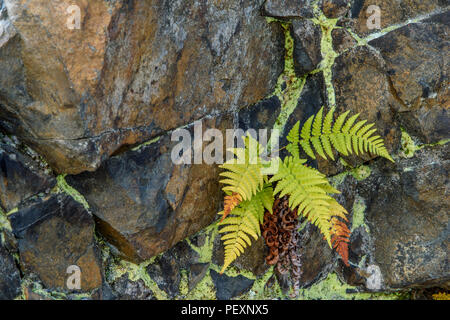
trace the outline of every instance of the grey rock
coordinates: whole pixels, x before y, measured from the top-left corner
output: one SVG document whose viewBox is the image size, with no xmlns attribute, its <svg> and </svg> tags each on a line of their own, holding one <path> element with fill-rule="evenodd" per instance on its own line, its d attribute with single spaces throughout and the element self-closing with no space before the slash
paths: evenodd
<svg viewBox="0 0 450 320">
<path fill-rule="evenodd" d="M 319 64 L 322 60 L 321 47 L 321 41 L 322 33 L 320 27 L 312 22 L 311 20 L 294 20 L 292 23 L 291 31 L 294 41 L 294 67 L 297 75 L 300 77 L 318 68 Z"/>
<path fill-rule="evenodd" d="M 244 277 L 240 275 L 236 277 L 230 277 L 226 275 L 221 275 L 213 270 L 211 270 L 210 273 L 211 277 L 216 288 L 216 296 L 218 300 L 229 300 L 245 293 L 253 286 L 254 280 L 249 279 Z"/>
</svg>

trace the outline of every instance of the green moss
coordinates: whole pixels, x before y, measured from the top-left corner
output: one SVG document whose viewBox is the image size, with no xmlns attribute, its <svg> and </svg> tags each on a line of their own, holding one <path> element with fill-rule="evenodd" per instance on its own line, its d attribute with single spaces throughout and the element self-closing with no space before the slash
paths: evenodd
<svg viewBox="0 0 450 320">
<path fill-rule="evenodd" d="M 75 189 L 66 182 L 65 177 L 67 175 L 61 175 L 57 176 L 57 184 L 58 188 L 74 199 L 74 200 L 83 205 L 83 207 L 87 210 L 89 209 L 89 205 L 85 198 Z"/>
</svg>

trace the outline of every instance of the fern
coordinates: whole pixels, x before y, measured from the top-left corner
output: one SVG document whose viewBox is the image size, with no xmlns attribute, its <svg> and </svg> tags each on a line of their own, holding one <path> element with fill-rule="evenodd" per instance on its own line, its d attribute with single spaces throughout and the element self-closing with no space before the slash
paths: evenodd
<svg viewBox="0 0 450 320">
<path fill-rule="evenodd" d="M 366 120 L 356 122 L 359 114 L 353 115 L 347 119 L 348 111 L 339 116 L 333 125 L 333 118 L 334 108 L 331 109 L 323 119 L 323 106 L 315 116 L 311 116 L 305 123 L 301 131 L 298 131 L 299 121 L 294 127 L 289 134 L 289 141 L 293 144 L 298 143 L 310 158 L 316 159 L 314 151 L 320 156 L 327 160 L 327 156 L 334 161 L 333 148 L 345 156 L 355 153 L 357 155 L 370 152 L 372 154 L 380 156 L 394 162 L 384 145 L 383 139 L 378 135 L 374 135 L 377 129 L 371 129 L 375 124 L 366 124 Z M 288 150 L 295 158 L 297 155 L 297 151 L 294 146 L 289 146 Z"/>
<path fill-rule="evenodd" d="M 358 114 L 354 115 L 347 119 L 349 112 L 340 115 L 333 124 L 333 108 L 324 117 L 322 108 L 316 115 L 308 118 L 300 132 L 300 122 L 296 123 L 290 131 L 287 137 L 289 144 L 285 147 L 293 156 L 286 157 L 283 161 L 279 158 L 273 158 L 268 162 L 261 159 L 264 149 L 258 142 L 249 136 L 243 137 L 245 147 L 228 149 L 236 156 L 221 166 L 224 171 L 219 175 L 226 178 L 220 181 L 224 185 L 223 190 L 226 194 L 224 201 L 224 210 L 218 213 L 223 216 L 219 223 L 225 250 L 224 264 L 221 273 L 252 244 L 252 237 L 255 241 L 260 235 L 265 211 L 272 213 L 275 196 L 281 197 L 288 196 L 289 207 L 317 227 L 330 247 L 336 250 L 346 265 L 348 265 L 348 245 L 350 234 L 347 224 L 348 211 L 331 196 L 340 192 L 332 187 L 324 174 L 313 168 L 306 166 L 307 159 L 300 159 L 300 146 L 311 158 L 315 159 L 315 153 L 326 159 L 330 158 L 334 160 L 333 148 L 343 155 L 369 153 L 381 156 L 393 162 L 380 136 L 374 134 L 373 124 L 366 124 L 365 120 L 357 122 Z M 279 170 L 270 177 L 264 168 L 274 162 Z"/>
<path fill-rule="evenodd" d="M 245 148 L 231 148 L 227 150 L 231 152 L 237 157 L 226 162 L 222 165 L 220 167 L 226 170 L 219 175 L 227 178 L 220 181 L 221 183 L 229 185 L 223 188 L 223 191 L 230 193 L 236 193 L 244 200 L 250 200 L 255 193 L 263 187 L 263 176 L 261 173 L 261 165 L 262 167 L 260 156 L 263 150 L 261 145 L 249 136 L 246 137 L 243 137 Z"/>
<path fill-rule="evenodd" d="M 239 206 L 233 209 L 232 214 L 225 218 L 220 224 L 223 228 L 218 232 L 222 233 L 226 233 L 221 239 L 224 243 L 225 250 L 224 265 L 221 271 L 221 273 L 238 257 L 243 253 L 245 248 L 251 245 L 251 237 L 253 237 L 256 241 L 261 234 L 260 224 L 262 224 L 265 210 L 272 212 L 272 206 L 274 201 L 273 194 L 273 190 L 270 186 L 266 186 L 254 195 L 251 201 L 244 201 L 239 204 Z M 222 211 L 220 214 L 225 215 Z"/>
<path fill-rule="evenodd" d="M 345 219 L 347 211 L 336 202 L 337 201 L 328 194 L 335 194 L 340 192 L 331 186 L 325 176 L 316 170 L 303 165 L 307 160 L 296 160 L 292 157 L 286 157 L 284 161 L 280 165 L 279 172 L 270 179 L 271 183 L 278 182 L 274 192 L 280 198 L 289 194 L 289 205 L 292 211 L 296 209 L 322 232 L 328 244 L 332 247 L 332 237 L 335 233 L 340 231 L 340 225 L 334 225 L 331 220 L 334 215 Z"/>
</svg>

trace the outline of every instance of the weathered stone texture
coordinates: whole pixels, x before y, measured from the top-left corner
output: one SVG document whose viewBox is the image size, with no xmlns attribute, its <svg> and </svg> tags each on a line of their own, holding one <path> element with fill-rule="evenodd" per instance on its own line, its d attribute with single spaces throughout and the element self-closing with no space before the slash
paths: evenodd
<svg viewBox="0 0 450 320">
<path fill-rule="evenodd" d="M 196 1 L 187 3 L 183 1 L 118 1 L 112 2 L 79 0 L 75 1 L 61 0 L 50 2 L 41 0 L 25 1 L 5 1 L 9 19 L 18 33 L 0 48 L 0 68 L 5 71 L 0 76 L 0 123 L 5 130 L 12 131 L 42 154 L 56 171 L 70 173 L 96 169 L 103 160 L 125 145 L 132 145 L 210 114 L 227 111 L 256 103 L 272 91 L 283 68 L 283 39 L 281 29 L 276 23 L 268 24 L 258 11 L 263 1 Z M 81 29 L 68 30 L 67 23 L 71 16 L 65 12 L 70 5 L 78 5 L 81 10 L 82 20 Z"/>
<path fill-rule="evenodd" d="M 42 282 L 47 289 L 54 289 L 64 291 L 70 291 L 67 286 L 67 279 L 71 276 L 67 272 L 69 266 L 75 265 L 81 269 L 81 290 L 87 293 L 102 286 L 102 267 L 94 237 L 94 223 L 91 215 L 78 203 L 68 196 L 62 195 L 55 195 L 30 207 L 23 208 L 9 217 L 14 234 L 18 240 L 18 248 L 20 256 L 20 264 L 23 272 L 36 275 Z"/>
</svg>

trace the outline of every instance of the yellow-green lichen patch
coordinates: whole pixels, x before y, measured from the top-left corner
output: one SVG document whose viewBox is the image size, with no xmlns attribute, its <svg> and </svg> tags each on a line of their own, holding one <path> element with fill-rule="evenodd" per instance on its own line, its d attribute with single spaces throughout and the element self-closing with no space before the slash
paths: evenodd
<svg viewBox="0 0 450 320">
<path fill-rule="evenodd" d="M 61 191 L 72 197 L 73 199 L 82 205 L 87 210 L 89 209 L 89 205 L 85 198 L 75 189 L 67 183 L 65 179 L 65 175 L 61 175 L 57 176 L 57 186 L 59 189 Z"/>
<path fill-rule="evenodd" d="M 377 293 L 365 293 L 357 292 L 355 287 L 351 286 L 340 281 L 336 274 L 331 273 L 323 280 L 309 288 L 300 290 L 299 296 L 296 298 L 299 300 L 376 300 L 380 299 L 385 300 L 394 300 L 398 299 L 397 295 L 389 295 Z"/>
<path fill-rule="evenodd" d="M 371 174 L 371 168 L 368 166 L 362 165 L 360 166 L 352 169 L 341 173 L 336 175 L 329 178 L 329 180 L 331 184 L 334 188 L 339 188 L 340 185 L 344 182 L 346 177 L 349 175 L 353 176 L 356 180 L 361 181 L 367 179 Z"/>
<path fill-rule="evenodd" d="M 8 221 L 7 216 L 1 209 L 0 207 L 0 231 L 4 229 L 4 230 L 11 231 L 12 231 L 12 229 L 9 220 Z"/>
<path fill-rule="evenodd" d="M 328 103 L 330 108 L 334 108 L 336 105 L 335 90 L 332 81 L 332 67 L 338 55 L 333 48 L 332 31 L 336 28 L 336 24 L 338 21 L 338 19 L 328 19 L 324 14 L 319 8 L 317 4 L 315 4 L 314 7 L 315 18 L 311 19 L 312 22 L 321 27 L 322 34 L 321 41 L 321 47 L 322 61 L 319 68 L 323 73 L 326 88 L 328 99 Z"/>
<path fill-rule="evenodd" d="M 159 136 L 155 138 L 145 142 L 131 149 L 133 151 L 137 151 L 144 147 L 152 144 L 158 142 L 161 138 L 161 136 Z"/>
<path fill-rule="evenodd" d="M 402 128 L 401 133 L 401 149 L 399 155 L 400 157 L 407 158 L 411 158 L 413 157 L 415 152 L 420 149 L 416 144 L 416 143 L 410 135 Z"/>
<path fill-rule="evenodd" d="M 138 265 L 124 260 L 120 261 L 113 269 L 110 273 L 110 276 L 113 280 L 118 278 L 125 274 L 127 274 L 130 281 L 135 282 L 141 280 L 143 281 L 146 287 L 152 291 L 156 299 L 161 300 L 168 300 L 168 296 L 164 291 L 160 289 L 156 283 L 149 275 L 146 270 L 149 264 L 153 263 L 156 257 L 155 257 L 142 263 Z"/>
<path fill-rule="evenodd" d="M 359 196 L 356 196 L 354 202 L 352 210 L 353 213 L 352 218 L 352 226 L 351 230 L 352 232 L 358 228 L 362 226 L 364 227 L 367 233 L 371 233 L 369 228 L 365 222 L 365 215 L 366 205 L 364 201 L 364 199 Z"/>
<path fill-rule="evenodd" d="M 410 158 L 414 157 L 415 153 L 420 150 L 426 147 L 432 147 L 442 145 L 444 145 L 450 142 L 450 139 L 446 139 L 438 141 L 433 143 L 425 144 L 421 144 L 414 138 L 409 135 L 404 128 L 401 128 L 402 135 L 401 136 L 401 148 L 398 155 L 399 156 L 403 158 Z"/>
<path fill-rule="evenodd" d="M 206 228 L 200 231 L 197 235 L 202 234 L 204 235 L 204 244 L 201 246 L 197 246 L 193 245 L 189 239 L 186 239 L 186 241 L 191 248 L 199 255 L 198 262 L 201 263 L 210 263 L 212 260 L 214 241 L 218 233 L 218 227 L 217 222 L 212 224 Z"/>
<path fill-rule="evenodd" d="M 209 271 L 208 271 L 204 278 L 186 295 L 186 300 L 216 300 L 216 292 L 214 284 L 210 275 Z"/>
<path fill-rule="evenodd" d="M 371 175 L 371 170 L 369 166 L 362 165 L 354 169 L 350 170 L 350 174 L 356 179 L 359 181 L 365 180 L 367 178 Z"/>
<path fill-rule="evenodd" d="M 284 296 L 278 282 L 275 278 L 272 278 L 273 281 L 268 282 L 274 275 L 272 266 L 263 276 L 256 278 L 254 283 L 251 289 L 246 293 L 236 298 L 240 300 L 269 300 L 279 298 L 284 298 Z"/>
<path fill-rule="evenodd" d="M 283 29 L 285 37 L 285 60 L 284 70 L 278 79 L 275 89 L 271 96 L 277 96 L 281 104 L 281 110 L 273 128 L 274 132 L 279 133 L 272 136 L 271 139 L 278 139 L 280 134 L 284 131 L 285 125 L 289 117 L 295 109 L 306 81 L 307 74 L 300 78 L 296 76 L 294 68 L 294 40 L 290 32 L 291 23 L 289 22 L 281 21 L 275 20 L 280 23 Z"/>
</svg>

